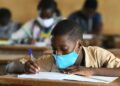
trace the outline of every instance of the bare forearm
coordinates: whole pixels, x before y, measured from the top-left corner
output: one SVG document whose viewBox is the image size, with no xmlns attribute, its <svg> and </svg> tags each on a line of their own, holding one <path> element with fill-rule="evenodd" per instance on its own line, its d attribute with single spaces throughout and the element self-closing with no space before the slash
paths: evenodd
<svg viewBox="0 0 120 86">
<path fill-rule="evenodd" d="M 92 69 L 94 73 L 94 75 L 100 75 L 103 76 L 101 75 L 106 76 L 120 76 L 120 68 L 99 68 L 95 69 Z"/>
<path fill-rule="evenodd" d="M 81 67 L 78 69 L 76 69 L 68 71 L 68 73 L 76 74 L 80 75 L 89 76 L 95 75 L 104 76 L 120 76 L 120 68 L 88 68 L 82 67 L 81 69 Z"/>
</svg>

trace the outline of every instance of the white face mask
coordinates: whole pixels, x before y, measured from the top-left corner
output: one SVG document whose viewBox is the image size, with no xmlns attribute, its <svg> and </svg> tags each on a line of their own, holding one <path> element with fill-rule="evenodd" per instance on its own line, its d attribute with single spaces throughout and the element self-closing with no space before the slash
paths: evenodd
<svg viewBox="0 0 120 86">
<path fill-rule="evenodd" d="M 53 25 L 54 21 L 54 18 L 45 19 L 39 18 L 36 19 L 39 21 L 42 26 L 47 28 Z"/>
</svg>

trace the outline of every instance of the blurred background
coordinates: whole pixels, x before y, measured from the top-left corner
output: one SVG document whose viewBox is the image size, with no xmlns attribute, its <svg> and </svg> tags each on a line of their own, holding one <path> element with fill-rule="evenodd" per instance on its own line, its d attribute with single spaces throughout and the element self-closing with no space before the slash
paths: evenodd
<svg viewBox="0 0 120 86">
<path fill-rule="evenodd" d="M 97 11 L 101 14 L 102 18 L 103 25 L 101 35 L 102 37 L 102 41 L 100 36 L 100 40 L 97 40 L 97 42 L 93 40 L 89 42 L 87 42 L 87 45 L 96 45 L 107 48 L 118 48 L 120 47 L 119 43 L 120 39 L 120 26 L 119 28 L 120 22 L 120 10 L 119 0 L 98 0 L 98 6 Z M 36 18 L 36 17 L 38 14 L 37 6 L 40 1 L 41 0 L 0 0 L 0 8 L 6 8 L 10 10 L 12 14 L 12 20 L 21 24 L 21 26 L 30 20 Z M 85 0 L 54 0 L 57 4 L 59 11 L 60 9 L 61 15 L 65 18 L 66 18 L 72 13 L 78 10 L 82 9 L 83 3 L 84 5 Z M 2 41 L 3 44 L 6 44 L 4 43 L 6 42 Z M 10 39 L 10 38 L 11 37 L 7 38 Z"/>
<path fill-rule="evenodd" d="M 98 0 L 99 3 L 98 10 L 102 15 L 104 24 L 104 27 L 102 32 L 103 34 L 120 35 L 120 27 L 119 29 L 120 21 L 120 4 L 119 6 L 120 1 L 118 0 Z M 39 0 L 0 0 L 0 7 L 4 7 L 10 9 L 12 13 L 12 19 L 18 22 L 24 23 L 31 19 L 36 17 L 37 15 L 37 10 L 36 8 L 38 4 Z M 84 0 L 56 0 L 56 1 L 61 12 L 64 17 L 68 17 L 71 13 L 78 10 L 82 7 Z"/>
</svg>

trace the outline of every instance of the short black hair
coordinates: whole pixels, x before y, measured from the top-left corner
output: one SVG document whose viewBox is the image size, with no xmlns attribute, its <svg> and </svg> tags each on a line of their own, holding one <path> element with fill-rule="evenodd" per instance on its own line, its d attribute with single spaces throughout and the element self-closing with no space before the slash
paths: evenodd
<svg viewBox="0 0 120 86">
<path fill-rule="evenodd" d="M 59 22 L 58 22 L 51 33 L 51 34 L 53 37 L 56 36 L 69 36 L 67 37 L 71 40 L 77 40 L 81 39 L 82 41 L 82 32 L 80 27 L 76 22 L 69 20 L 63 20 Z"/>
<path fill-rule="evenodd" d="M 37 8 L 37 10 L 41 10 L 50 9 L 54 11 L 55 11 L 57 7 L 57 3 L 53 0 L 41 0 L 38 5 Z"/>
<path fill-rule="evenodd" d="M 85 2 L 83 6 L 83 8 L 90 8 L 96 10 L 98 6 L 98 4 L 97 0 L 85 0 Z"/>
<path fill-rule="evenodd" d="M 10 19 L 12 14 L 11 13 L 9 9 L 5 8 L 0 8 L 0 19 L 7 19 L 5 18 Z"/>
</svg>

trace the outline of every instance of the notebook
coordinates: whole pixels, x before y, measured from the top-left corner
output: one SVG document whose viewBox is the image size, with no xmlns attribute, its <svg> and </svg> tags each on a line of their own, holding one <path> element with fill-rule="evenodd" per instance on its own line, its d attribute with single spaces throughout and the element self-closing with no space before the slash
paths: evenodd
<svg viewBox="0 0 120 86">
<path fill-rule="evenodd" d="M 66 74 L 54 72 L 38 72 L 40 73 L 32 74 L 26 74 L 18 75 L 18 78 L 25 78 L 40 79 L 55 80 L 71 80 L 80 81 L 93 82 L 106 83 L 110 83 L 118 78 L 119 77 L 113 77 L 99 76 L 94 76 L 88 77 L 76 75 L 70 74 Z"/>
</svg>

